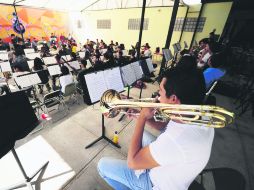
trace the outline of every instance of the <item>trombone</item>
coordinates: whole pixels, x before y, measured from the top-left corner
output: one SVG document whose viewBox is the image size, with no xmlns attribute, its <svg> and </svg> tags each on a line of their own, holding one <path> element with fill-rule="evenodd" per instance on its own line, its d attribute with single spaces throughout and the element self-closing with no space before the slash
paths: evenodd
<svg viewBox="0 0 254 190">
<path fill-rule="evenodd" d="M 154 98 L 141 99 L 135 100 L 121 100 L 120 94 L 116 91 L 111 89 L 104 92 L 100 100 L 100 108 L 103 115 L 109 118 L 114 118 L 120 113 L 122 113 L 121 110 L 127 108 L 155 108 L 154 117 L 155 121 L 166 122 L 170 120 L 179 120 L 183 123 L 214 128 L 222 128 L 229 124 L 233 122 L 234 117 L 234 113 L 230 112 L 223 108 L 217 106 L 203 105 L 194 105 L 174 104 L 156 103 Z"/>
</svg>

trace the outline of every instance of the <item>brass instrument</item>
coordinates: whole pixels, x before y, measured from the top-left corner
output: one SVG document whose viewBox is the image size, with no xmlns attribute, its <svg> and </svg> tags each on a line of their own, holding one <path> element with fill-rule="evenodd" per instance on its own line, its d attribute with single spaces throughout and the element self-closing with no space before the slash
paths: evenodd
<svg viewBox="0 0 254 190">
<path fill-rule="evenodd" d="M 165 122 L 171 119 L 175 120 L 179 120 L 183 123 L 187 124 L 191 124 L 215 128 L 222 128 L 229 124 L 233 121 L 234 117 L 234 113 L 230 112 L 223 108 L 217 106 L 201 105 L 191 105 L 175 104 L 155 103 L 153 98 L 133 100 L 121 100 L 120 94 L 116 91 L 111 89 L 104 92 L 100 100 L 100 107 L 102 112 L 106 117 L 111 118 L 116 117 L 121 111 L 121 109 L 130 108 L 155 108 L 154 117 L 155 121 L 160 121 Z"/>
</svg>

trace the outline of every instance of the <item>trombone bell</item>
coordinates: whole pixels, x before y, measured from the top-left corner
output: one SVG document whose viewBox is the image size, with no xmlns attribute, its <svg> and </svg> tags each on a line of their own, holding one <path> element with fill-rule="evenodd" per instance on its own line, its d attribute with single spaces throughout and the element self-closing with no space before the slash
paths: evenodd
<svg viewBox="0 0 254 190">
<path fill-rule="evenodd" d="M 215 128 L 220 128 L 224 127 L 232 122 L 234 118 L 234 113 L 230 112 L 223 108 L 217 106 L 201 105 L 192 105 L 174 104 L 154 103 L 154 99 L 140 99 L 135 101 L 121 100 L 120 94 L 116 91 L 111 89 L 104 92 L 100 100 L 100 108 L 103 115 L 109 118 L 113 118 L 117 116 L 121 111 L 121 109 L 132 108 L 154 108 L 155 110 L 154 117 L 155 121 L 165 122 L 171 120 L 169 119 L 179 120 L 183 123 L 188 124 L 203 126 Z"/>
</svg>

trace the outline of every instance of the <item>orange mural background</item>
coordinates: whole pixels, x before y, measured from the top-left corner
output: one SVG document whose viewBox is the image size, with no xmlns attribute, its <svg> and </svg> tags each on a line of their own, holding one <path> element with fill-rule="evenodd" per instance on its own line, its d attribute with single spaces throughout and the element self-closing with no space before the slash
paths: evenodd
<svg viewBox="0 0 254 190">
<path fill-rule="evenodd" d="M 52 32 L 59 37 L 61 33 L 68 37 L 69 28 L 68 27 L 68 13 L 64 12 L 48 10 L 44 9 L 39 9 L 23 7 L 16 7 L 18 16 L 20 21 L 24 26 L 26 30 L 24 34 L 24 38 L 29 38 L 31 39 L 35 37 L 36 39 L 41 40 L 43 36 L 44 38 L 48 39 Z M 19 34 L 15 33 L 12 27 L 12 22 L 14 9 L 12 6 L 0 5 L 0 10 L 5 10 L 0 12 L 0 37 L 6 42 L 10 42 L 10 36 L 12 33 L 18 36 L 20 36 Z"/>
</svg>

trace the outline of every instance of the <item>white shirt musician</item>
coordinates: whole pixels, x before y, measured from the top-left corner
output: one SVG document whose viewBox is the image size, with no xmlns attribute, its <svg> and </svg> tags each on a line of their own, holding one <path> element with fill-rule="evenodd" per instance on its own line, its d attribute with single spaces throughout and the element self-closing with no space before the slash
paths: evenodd
<svg viewBox="0 0 254 190">
<path fill-rule="evenodd" d="M 138 190 L 187 190 L 189 186 L 195 178 L 205 167 L 209 159 L 214 135 L 214 129 L 202 126 L 198 126 L 193 124 L 185 124 L 180 120 L 172 120 L 167 123 L 158 123 L 153 120 L 154 109 L 144 108 L 140 111 L 140 115 L 137 119 L 133 135 L 129 147 L 127 161 L 111 158 L 102 158 L 98 164 L 98 170 L 102 178 L 113 188 L 119 190 L 131 189 Z M 205 91 L 205 86 L 204 82 L 200 80 L 200 74 L 196 71 L 185 73 L 181 72 L 175 68 L 166 73 L 160 85 L 159 98 L 160 103 L 175 104 L 188 104 L 195 105 L 202 104 Z M 156 138 L 150 135 L 148 139 L 144 129 L 146 123 L 164 132 Z M 146 138 L 146 142 L 144 142 L 142 147 L 142 139 Z M 146 145 L 148 140 L 152 143 Z"/>
</svg>

